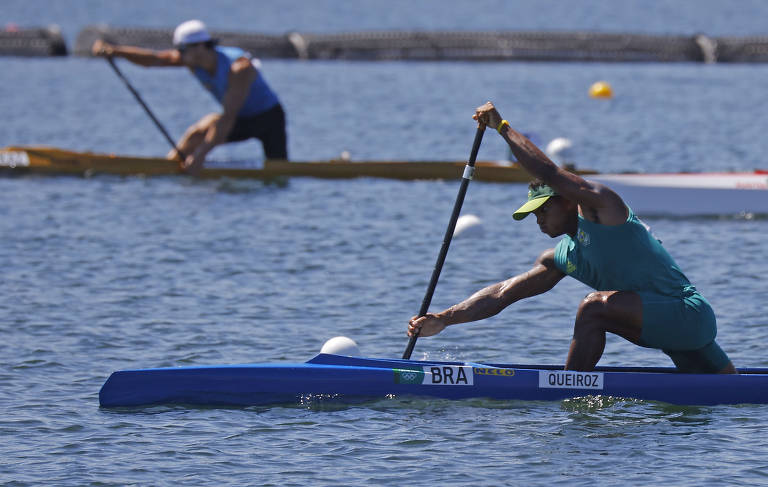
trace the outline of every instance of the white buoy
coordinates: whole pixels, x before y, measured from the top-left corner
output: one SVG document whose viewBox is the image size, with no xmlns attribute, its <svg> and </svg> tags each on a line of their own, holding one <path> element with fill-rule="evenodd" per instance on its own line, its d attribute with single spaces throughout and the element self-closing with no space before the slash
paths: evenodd
<svg viewBox="0 0 768 487">
<path fill-rule="evenodd" d="M 454 237 L 463 236 L 469 236 L 474 237 L 481 236 L 484 232 L 481 219 L 475 215 L 468 214 L 460 216 L 457 220 L 453 235 Z"/>
<path fill-rule="evenodd" d="M 360 356 L 361 354 L 357 344 L 354 340 L 344 336 L 337 336 L 326 341 L 321 349 L 321 353 L 351 356 Z"/>
<path fill-rule="evenodd" d="M 561 165 L 568 163 L 573 160 L 573 155 L 572 150 L 573 144 L 570 139 L 562 137 L 558 137 L 549 142 L 546 147 L 545 150 L 546 155 L 555 162 Z"/>
</svg>

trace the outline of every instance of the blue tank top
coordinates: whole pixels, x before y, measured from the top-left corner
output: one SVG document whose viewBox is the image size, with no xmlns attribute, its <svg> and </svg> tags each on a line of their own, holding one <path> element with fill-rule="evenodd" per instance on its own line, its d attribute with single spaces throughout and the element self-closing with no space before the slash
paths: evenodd
<svg viewBox="0 0 768 487">
<path fill-rule="evenodd" d="M 641 292 L 648 291 L 671 297 L 688 297 L 695 289 L 672 258 L 643 222 L 629 209 L 629 215 L 624 224 L 613 226 L 602 225 L 586 220 L 579 214 L 575 239 L 568 234 L 559 242 L 555 249 L 555 264 L 562 271 L 598 291 L 608 291 L 612 290 Z"/>
<path fill-rule="evenodd" d="M 223 103 L 224 96 L 228 87 L 231 66 L 239 57 L 246 57 L 250 59 L 251 55 L 238 47 L 222 47 L 218 46 L 214 48 L 217 54 L 216 73 L 212 77 L 204 68 L 197 67 L 192 70 L 194 75 L 219 103 Z M 267 84 L 260 70 L 258 76 L 251 86 L 249 94 L 238 114 L 238 118 L 243 117 L 251 117 L 267 111 L 279 103 L 277 96 Z"/>
</svg>

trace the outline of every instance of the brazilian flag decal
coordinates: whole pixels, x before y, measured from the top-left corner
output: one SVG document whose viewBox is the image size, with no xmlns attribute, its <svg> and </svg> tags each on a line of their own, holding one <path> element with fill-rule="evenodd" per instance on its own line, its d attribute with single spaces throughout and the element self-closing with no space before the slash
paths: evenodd
<svg viewBox="0 0 768 487">
<path fill-rule="evenodd" d="M 397 384 L 423 384 L 425 374 L 422 367 L 416 367 L 408 369 L 393 369 L 394 375 L 394 382 Z"/>
</svg>

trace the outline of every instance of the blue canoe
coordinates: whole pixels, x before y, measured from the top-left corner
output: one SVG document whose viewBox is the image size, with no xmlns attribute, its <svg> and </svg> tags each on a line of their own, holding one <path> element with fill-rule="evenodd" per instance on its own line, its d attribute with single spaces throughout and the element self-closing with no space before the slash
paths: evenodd
<svg viewBox="0 0 768 487">
<path fill-rule="evenodd" d="M 682 374 L 665 367 L 599 367 L 593 372 L 563 371 L 562 366 L 486 364 L 349 357 L 329 354 L 321 354 L 304 363 L 196 366 L 127 370 L 113 372 L 101 389 L 99 396 L 101 407 L 131 407 L 158 404 L 220 405 L 262 405 L 296 403 L 310 397 L 344 399 L 372 399 L 390 397 L 428 397 L 450 399 L 484 398 L 502 400 L 554 400 L 593 395 L 650 400 L 683 405 L 704 405 L 754 403 L 768 403 L 768 368 L 739 369 L 739 375 Z"/>
</svg>

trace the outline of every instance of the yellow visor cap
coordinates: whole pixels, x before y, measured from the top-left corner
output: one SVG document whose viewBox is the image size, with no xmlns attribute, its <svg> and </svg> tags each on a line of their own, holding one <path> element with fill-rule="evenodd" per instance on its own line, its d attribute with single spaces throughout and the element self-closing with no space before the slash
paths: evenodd
<svg viewBox="0 0 768 487">
<path fill-rule="evenodd" d="M 552 196 L 556 196 L 557 194 L 549 185 L 541 185 L 534 189 L 529 189 L 528 194 L 528 200 L 517 210 L 513 214 L 513 218 L 516 220 L 523 220 L 527 215 L 536 210 L 548 201 Z"/>
</svg>

